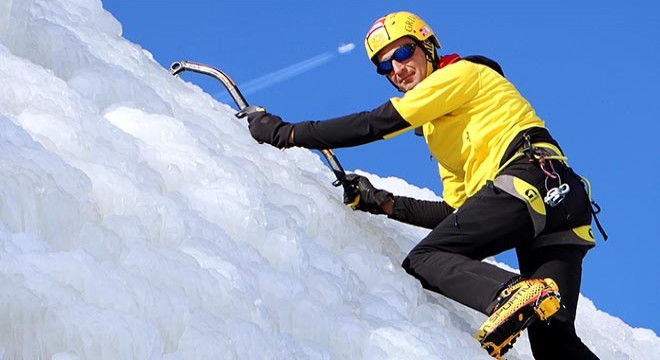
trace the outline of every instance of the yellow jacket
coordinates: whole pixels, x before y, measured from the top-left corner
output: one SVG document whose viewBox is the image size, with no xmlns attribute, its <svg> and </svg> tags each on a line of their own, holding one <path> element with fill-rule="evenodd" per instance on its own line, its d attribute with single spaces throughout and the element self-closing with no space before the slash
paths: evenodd
<svg viewBox="0 0 660 360">
<path fill-rule="evenodd" d="M 494 178 L 507 148 L 517 134 L 523 130 L 534 127 L 544 127 L 544 122 L 538 117 L 528 101 L 523 98 L 511 82 L 489 67 L 468 61 L 459 61 L 438 69 L 403 96 L 389 99 L 393 106 L 410 127 L 385 136 L 390 137 L 411 128 L 423 126 L 424 137 L 433 156 L 437 159 L 442 180 L 444 202 L 455 208 L 460 207 L 466 199 L 474 194 L 490 179 Z"/>
</svg>

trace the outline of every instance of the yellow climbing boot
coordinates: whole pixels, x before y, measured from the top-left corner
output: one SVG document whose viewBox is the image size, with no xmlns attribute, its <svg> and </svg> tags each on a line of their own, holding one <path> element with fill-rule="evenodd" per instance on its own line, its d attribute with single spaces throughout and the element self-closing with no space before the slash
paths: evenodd
<svg viewBox="0 0 660 360">
<path fill-rule="evenodd" d="M 491 315 L 481 326 L 476 334 L 476 338 L 490 355 L 498 359 L 511 348 L 519 335 L 533 322 L 538 319 L 546 321 L 560 309 L 560 296 L 557 284 L 550 278 L 538 279 L 521 280 L 507 287 L 501 292 Z"/>
</svg>

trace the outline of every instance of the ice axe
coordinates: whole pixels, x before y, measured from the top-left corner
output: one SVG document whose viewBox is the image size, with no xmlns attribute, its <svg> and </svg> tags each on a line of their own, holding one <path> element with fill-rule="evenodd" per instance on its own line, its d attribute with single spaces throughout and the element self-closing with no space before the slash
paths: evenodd
<svg viewBox="0 0 660 360">
<path fill-rule="evenodd" d="M 224 72 L 214 67 L 207 65 L 190 61 L 183 60 L 172 63 L 170 67 L 170 74 L 176 77 L 187 71 L 189 71 L 210 76 L 220 81 L 227 90 L 239 108 L 239 112 L 249 106 L 246 100 L 232 79 Z M 344 197 L 343 202 L 351 208 L 355 208 L 359 201 L 359 191 L 347 180 L 345 172 L 334 153 L 331 149 L 322 149 L 321 152 L 337 179 L 331 184 L 336 187 L 341 185 L 344 189 Z"/>
</svg>

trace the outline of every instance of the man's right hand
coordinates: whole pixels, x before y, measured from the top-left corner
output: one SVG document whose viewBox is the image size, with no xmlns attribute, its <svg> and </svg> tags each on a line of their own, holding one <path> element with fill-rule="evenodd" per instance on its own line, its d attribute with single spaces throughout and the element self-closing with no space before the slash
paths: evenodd
<svg viewBox="0 0 660 360">
<path fill-rule="evenodd" d="M 376 214 L 386 214 L 391 215 L 393 202 L 393 194 L 387 191 L 378 189 L 375 188 L 366 177 L 355 174 L 348 174 L 346 177 L 346 181 L 355 189 L 358 194 L 359 199 L 353 207 L 354 209 Z"/>
</svg>

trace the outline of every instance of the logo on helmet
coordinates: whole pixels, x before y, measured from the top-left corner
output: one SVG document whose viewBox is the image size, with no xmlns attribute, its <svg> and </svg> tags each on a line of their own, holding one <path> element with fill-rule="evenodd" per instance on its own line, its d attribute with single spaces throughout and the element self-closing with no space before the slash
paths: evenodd
<svg viewBox="0 0 660 360">
<path fill-rule="evenodd" d="M 368 46 L 372 49 L 377 49 L 381 47 L 388 41 L 389 37 L 387 30 L 385 26 L 385 21 L 386 17 L 382 17 L 375 22 L 369 30 L 366 37 L 366 41 Z"/>
<path fill-rule="evenodd" d="M 405 30 L 410 33 L 414 32 L 413 26 L 417 20 L 417 17 L 411 14 L 405 19 Z"/>
<path fill-rule="evenodd" d="M 373 33 L 379 29 L 380 29 L 384 27 L 385 17 L 382 17 L 377 20 L 374 23 L 367 33 L 367 36 L 365 37 L 369 38 L 372 34 Z"/>
</svg>

